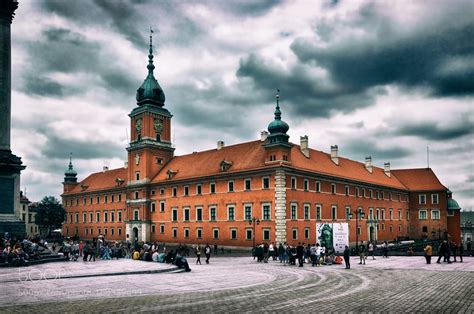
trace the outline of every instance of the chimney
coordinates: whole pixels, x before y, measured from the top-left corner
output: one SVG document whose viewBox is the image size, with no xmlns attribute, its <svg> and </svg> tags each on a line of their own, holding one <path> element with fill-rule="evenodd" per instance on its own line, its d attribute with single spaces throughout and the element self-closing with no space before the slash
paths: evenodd
<svg viewBox="0 0 474 314">
<path fill-rule="evenodd" d="M 310 154 L 308 146 L 308 136 L 306 135 L 302 136 L 300 136 L 300 149 L 303 155 L 307 158 L 311 157 L 310 156 Z"/>
<path fill-rule="evenodd" d="M 218 150 L 222 149 L 225 145 L 224 141 L 218 141 L 217 144 L 217 150 Z"/>
<path fill-rule="evenodd" d="M 339 165 L 338 154 L 338 145 L 331 145 L 331 160 L 337 165 Z"/>
<path fill-rule="evenodd" d="M 109 167 L 107 166 L 103 166 L 103 172 L 105 172 L 109 170 Z"/>
<path fill-rule="evenodd" d="M 373 171 L 372 161 L 372 157 L 371 156 L 367 156 L 365 159 L 365 167 L 368 172 L 372 173 Z"/>
<path fill-rule="evenodd" d="M 124 169 L 127 169 L 128 167 L 128 163 L 126 160 L 124 163 Z"/>
<path fill-rule="evenodd" d="M 391 177 L 390 166 L 390 162 L 386 162 L 385 164 L 384 162 L 384 169 L 385 175 L 388 175 L 386 176 Z"/>
<path fill-rule="evenodd" d="M 261 140 L 260 138 L 261 142 L 267 141 L 266 140 L 269 134 L 267 131 L 261 131 Z"/>
</svg>

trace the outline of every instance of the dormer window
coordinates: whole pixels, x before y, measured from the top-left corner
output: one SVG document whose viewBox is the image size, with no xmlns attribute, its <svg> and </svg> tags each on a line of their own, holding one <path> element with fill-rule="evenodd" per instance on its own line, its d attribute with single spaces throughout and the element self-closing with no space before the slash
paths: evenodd
<svg viewBox="0 0 474 314">
<path fill-rule="evenodd" d="M 82 191 L 86 190 L 89 186 L 87 185 L 81 184 L 81 186 L 80 186 Z"/>
<path fill-rule="evenodd" d="M 226 171 L 231 167 L 233 163 L 231 161 L 223 160 L 222 160 L 220 164 L 220 168 L 221 172 L 225 172 Z"/>
<path fill-rule="evenodd" d="M 171 179 L 179 172 L 177 171 L 173 171 L 172 169 L 168 169 L 167 172 L 167 179 Z"/>
<path fill-rule="evenodd" d="M 120 178 L 116 178 L 116 181 L 115 179 L 117 186 L 119 186 L 123 184 L 125 180 Z"/>
</svg>

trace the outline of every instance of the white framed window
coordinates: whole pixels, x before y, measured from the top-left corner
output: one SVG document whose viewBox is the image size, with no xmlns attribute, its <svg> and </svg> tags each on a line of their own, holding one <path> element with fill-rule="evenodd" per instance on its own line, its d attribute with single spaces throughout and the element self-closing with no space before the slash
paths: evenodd
<svg viewBox="0 0 474 314">
<path fill-rule="evenodd" d="M 173 238 L 177 238 L 178 233 L 178 229 L 176 228 L 172 228 L 172 236 Z"/>
<path fill-rule="evenodd" d="M 372 220 L 374 219 L 374 213 L 373 208 L 369 208 L 369 219 Z"/>
<path fill-rule="evenodd" d="M 381 210 L 381 219 L 384 220 L 385 220 L 385 210 L 383 207 Z"/>
<path fill-rule="evenodd" d="M 419 220 L 426 220 L 428 218 L 427 215 L 427 210 L 419 210 Z"/>
<path fill-rule="evenodd" d="M 398 225 L 398 232 L 401 232 L 402 226 L 400 225 Z"/>
<path fill-rule="evenodd" d="M 185 185 L 187 186 L 184 186 L 184 192 L 183 190 L 184 196 L 189 196 L 189 186 Z"/>
<path fill-rule="evenodd" d="M 291 209 L 291 219 L 293 220 L 297 220 L 297 204 L 295 203 L 291 203 L 290 207 Z"/>
<path fill-rule="evenodd" d="M 306 220 L 310 220 L 310 204 L 304 204 L 304 219 Z"/>
<path fill-rule="evenodd" d="M 252 240 L 253 238 L 253 230 L 251 229 L 246 229 L 246 240 Z"/>
<path fill-rule="evenodd" d="M 345 211 L 346 219 L 349 220 L 351 212 L 351 210 L 350 206 L 346 206 L 345 209 Z"/>
<path fill-rule="evenodd" d="M 331 192 L 332 194 L 336 194 L 337 190 L 336 189 L 336 185 L 337 184 L 333 183 L 331 185 Z"/>
<path fill-rule="evenodd" d="M 189 228 L 185 228 L 184 231 L 184 238 L 189 238 L 190 232 Z"/>
<path fill-rule="evenodd" d="M 316 186 L 315 191 L 317 192 L 321 192 L 321 183 L 320 181 L 316 181 Z"/>
<path fill-rule="evenodd" d="M 197 228 L 196 231 L 196 237 L 199 239 L 203 238 L 202 237 L 202 228 Z"/>
<path fill-rule="evenodd" d="M 100 212 L 96 212 L 96 222 L 100 222 Z"/>
<path fill-rule="evenodd" d="M 270 239 L 270 231 L 272 230 L 268 229 L 263 229 L 263 240 L 265 241 L 269 241 Z"/>
<path fill-rule="evenodd" d="M 230 239 L 233 240 L 237 240 L 237 230 L 236 228 L 232 228 L 230 231 Z"/>
<path fill-rule="evenodd" d="M 271 205 L 267 203 L 263 204 L 262 205 L 262 219 L 265 220 L 270 220 L 271 218 Z"/>
<path fill-rule="evenodd" d="M 228 220 L 230 221 L 234 221 L 235 219 L 235 206 L 233 205 L 228 205 L 227 208 L 228 216 Z"/>
<path fill-rule="evenodd" d="M 89 222 L 92 223 L 93 221 L 93 212 L 89 212 Z"/>
<path fill-rule="evenodd" d="M 345 188 L 345 196 L 349 196 L 350 192 L 349 194 L 350 189 L 349 191 L 349 186 L 346 185 Z"/>
<path fill-rule="evenodd" d="M 269 189 L 270 187 L 270 178 L 268 177 L 263 177 L 262 180 L 262 188 L 265 189 Z"/>
<path fill-rule="evenodd" d="M 369 191 L 369 198 L 372 199 L 373 197 L 373 191 L 371 188 Z"/>
<path fill-rule="evenodd" d="M 112 211 L 110 213 L 110 220 L 111 222 L 115 222 L 115 213 L 116 212 Z"/>
<path fill-rule="evenodd" d="M 164 212 L 165 210 L 165 201 L 160 201 L 159 205 L 160 203 L 160 212 Z"/>
<path fill-rule="evenodd" d="M 296 177 L 291 177 L 291 189 L 297 189 L 297 181 Z"/>
<path fill-rule="evenodd" d="M 75 213 L 75 223 L 78 223 L 79 221 L 79 213 Z"/>
<path fill-rule="evenodd" d="M 155 212 L 156 208 L 156 203 L 154 202 L 153 201 L 150 205 L 150 210 L 151 212 Z"/>
<path fill-rule="evenodd" d="M 211 194 L 215 194 L 216 192 L 216 184 L 213 182 L 211 182 L 210 185 L 210 192 Z"/>
<path fill-rule="evenodd" d="M 134 220 L 139 220 L 139 211 L 140 210 L 136 209 L 134 211 Z"/>
<path fill-rule="evenodd" d="M 304 231 L 304 237 L 307 241 L 310 237 L 310 228 L 305 228 Z"/>
<path fill-rule="evenodd" d="M 155 225 L 151 225 L 151 233 L 155 233 L 156 231 L 156 226 Z"/>
<path fill-rule="evenodd" d="M 426 194 L 420 194 L 419 197 L 419 204 L 426 204 Z"/>
<path fill-rule="evenodd" d="M 176 222 L 178 219 L 178 210 L 177 208 L 173 208 L 172 211 L 172 221 Z"/>
<path fill-rule="evenodd" d="M 190 221 L 190 209 L 189 207 L 185 207 L 184 209 L 183 207 L 183 221 Z"/>
<path fill-rule="evenodd" d="M 165 233 L 165 225 L 164 224 L 160 224 L 160 232 L 161 234 Z"/>
<path fill-rule="evenodd" d="M 398 209 L 398 220 L 402 220 L 402 209 Z"/>
<path fill-rule="evenodd" d="M 246 191 L 250 191 L 251 189 L 251 180 L 250 178 L 246 178 L 244 181 L 244 187 Z"/>
<path fill-rule="evenodd" d="M 234 180 L 229 180 L 228 183 L 228 192 L 234 192 Z"/>
<path fill-rule="evenodd" d="M 359 187 L 356 187 L 355 190 L 355 195 L 356 197 L 360 197 L 360 192 Z"/>
<path fill-rule="evenodd" d="M 316 220 L 321 220 L 322 218 L 322 205 L 318 204 L 317 206 L 316 204 Z"/>
<path fill-rule="evenodd" d="M 244 204 L 244 216 L 246 221 L 250 221 L 252 218 L 252 204 Z"/>
<path fill-rule="evenodd" d="M 201 184 L 197 184 L 196 187 L 196 195 L 201 195 L 202 193 L 202 186 Z"/>
<path fill-rule="evenodd" d="M 389 210 L 389 219 L 392 220 L 393 220 L 393 210 L 391 207 Z"/>
<path fill-rule="evenodd" d="M 332 205 L 331 210 L 331 218 L 332 220 L 336 220 L 337 218 L 337 207 L 336 205 Z"/>
<path fill-rule="evenodd" d="M 83 221 L 81 222 L 85 223 L 87 219 L 87 213 L 85 212 L 83 212 Z"/>
<path fill-rule="evenodd" d="M 177 187 L 172 187 L 172 196 L 175 197 L 177 196 Z"/>
<path fill-rule="evenodd" d="M 434 220 L 440 220 L 440 211 L 436 209 L 437 210 L 431 210 L 431 219 Z"/>
<path fill-rule="evenodd" d="M 219 230 L 218 228 L 214 228 L 213 231 L 213 239 L 219 239 Z"/>
<path fill-rule="evenodd" d="M 298 240 L 298 228 L 293 228 L 292 231 L 292 239 L 294 240 Z"/>
<path fill-rule="evenodd" d="M 202 221 L 203 219 L 202 211 L 202 207 L 196 207 L 196 221 Z"/>
<path fill-rule="evenodd" d="M 439 204 L 439 195 L 437 194 L 432 194 L 431 197 L 431 203 L 434 204 Z"/>
<path fill-rule="evenodd" d="M 308 179 L 304 179 L 304 180 L 303 184 L 304 183 L 303 187 L 305 191 L 308 191 L 309 189 L 309 181 Z"/>
</svg>

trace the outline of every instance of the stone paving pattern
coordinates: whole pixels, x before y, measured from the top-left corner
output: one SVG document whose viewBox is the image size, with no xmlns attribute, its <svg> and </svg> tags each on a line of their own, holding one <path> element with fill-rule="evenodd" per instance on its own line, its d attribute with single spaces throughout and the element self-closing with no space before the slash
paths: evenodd
<svg viewBox="0 0 474 314">
<path fill-rule="evenodd" d="M 385 259 L 367 260 L 367 265 L 358 265 L 358 258 L 351 258 L 352 269 L 347 270 L 341 265 L 315 267 L 305 264 L 304 268 L 283 265 L 274 261 L 264 264 L 254 262 L 251 257 L 211 258 L 211 265 L 194 265 L 195 259 L 189 258 L 192 273 L 160 273 L 133 275 L 134 271 L 169 268 L 169 265 L 129 260 L 111 261 L 99 261 L 95 263 L 71 262 L 61 263 L 61 267 L 66 268 L 70 276 L 76 274 L 120 273 L 116 276 L 38 280 L 26 280 L 25 271 L 33 271 L 32 279 L 38 279 L 42 271 L 49 278 L 54 278 L 53 267 L 58 267 L 58 263 L 39 265 L 34 268 L 9 269 L 0 273 L 1 292 L 0 307 L 2 313 L 19 312 L 56 312 L 150 311 L 209 312 L 260 312 L 264 311 L 305 312 L 419 312 L 474 313 L 474 257 L 465 257 L 464 263 L 438 264 L 425 265 L 423 257 L 392 257 Z M 124 275 L 127 270 L 133 274 Z"/>
</svg>

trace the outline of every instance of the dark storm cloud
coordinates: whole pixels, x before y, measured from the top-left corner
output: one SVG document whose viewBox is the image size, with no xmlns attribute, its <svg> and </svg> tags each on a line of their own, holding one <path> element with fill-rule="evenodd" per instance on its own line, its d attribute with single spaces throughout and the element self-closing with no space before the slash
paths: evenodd
<svg viewBox="0 0 474 314">
<path fill-rule="evenodd" d="M 265 14 L 275 7 L 281 4 L 284 0 L 238 0 L 236 1 L 209 1 L 210 4 L 214 5 L 218 5 L 222 10 L 230 12 L 233 14 L 237 15 L 255 17 L 260 16 Z"/>
<path fill-rule="evenodd" d="M 127 94 L 132 94 L 139 82 L 133 79 L 128 71 L 115 64 L 108 62 L 110 57 L 104 54 L 100 45 L 96 42 L 90 41 L 82 35 L 63 28 L 48 28 L 41 33 L 42 41 L 27 41 L 26 46 L 30 53 L 28 60 L 28 70 L 23 73 L 24 84 L 19 87 L 22 91 L 31 95 L 42 96 L 60 97 L 86 93 L 90 89 L 76 80 L 68 83 L 55 80 L 47 76 L 56 73 L 76 74 L 85 73 L 100 79 L 98 83 L 107 88 Z"/>
<path fill-rule="evenodd" d="M 375 95 L 384 91 L 382 89 L 360 90 L 359 92 L 351 90 L 343 86 L 331 86 L 325 83 L 322 77 L 318 77 L 311 72 L 311 67 L 307 65 L 296 64 L 287 70 L 281 68 L 254 54 L 251 54 L 247 57 L 240 60 L 240 64 L 236 74 L 239 78 L 250 78 L 254 84 L 254 90 L 262 90 L 267 92 L 265 98 L 261 101 L 269 101 L 273 96 L 276 89 L 280 88 L 283 105 L 287 104 L 289 110 L 294 114 L 301 116 L 316 116 L 327 117 L 334 111 L 349 112 L 359 108 L 368 106 L 372 104 Z"/>
<path fill-rule="evenodd" d="M 391 161 L 407 157 L 411 155 L 412 151 L 404 147 L 400 146 L 393 146 L 392 143 L 385 145 L 382 148 L 375 140 L 371 140 L 367 139 L 358 138 L 352 141 L 347 141 L 340 145 L 340 149 L 344 156 L 347 155 L 355 160 L 364 161 L 366 156 L 372 156 L 373 163 L 377 164 L 381 164 L 383 162 Z"/>
<path fill-rule="evenodd" d="M 396 132 L 396 134 L 401 135 L 415 136 L 424 138 L 428 140 L 442 141 L 445 140 L 453 140 L 466 135 L 474 135 L 474 124 L 466 118 L 460 119 L 453 125 L 445 127 L 441 127 L 438 122 L 432 122 L 402 125 Z"/>
<path fill-rule="evenodd" d="M 474 61 L 474 21 L 471 16 L 474 6 L 466 2 L 465 6 L 459 6 L 461 10 L 451 11 L 434 26 L 415 31 L 409 34 L 404 34 L 397 30 L 397 25 L 388 18 L 376 13 L 374 4 L 364 6 L 359 13 L 359 17 L 353 20 L 354 26 L 366 30 L 370 29 L 371 36 L 349 38 L 343 41 L 331 42 L 323 47 L 310 40 L 301 38 L 294 41 L 291 48 L 301 62 L 307 64 L 320 67 L 328 71 L 331 80 L 348 92 L 358 94 L 376 86 L 394 84 L 408 89 L 417 88 L 428 89 L 434 96 L 461 96 L 474 94 L 474 69 L 472 65 Z M 319 31 L 325 34 L 332 31 L 323 23 Z"/>
<path fill-rule="evenodd" d="M 80 159 L 111 158 L 122 155 L 124 148 L 114 143 L 105 141 L 81 140 L 65 138 L 58 135 L 48 130 L 43 130 L 39 132 L 42 133 L 47 137 L 47 141 L 41 148 L 41 152 L 45 158 L 50 158 L 63 159 L 65 154 L 73 153 L 75 158 Z"/>
</svg>

